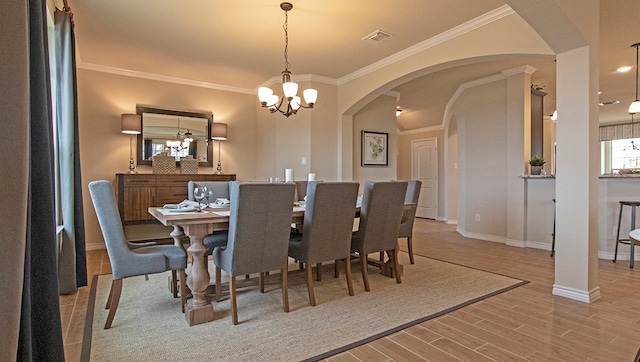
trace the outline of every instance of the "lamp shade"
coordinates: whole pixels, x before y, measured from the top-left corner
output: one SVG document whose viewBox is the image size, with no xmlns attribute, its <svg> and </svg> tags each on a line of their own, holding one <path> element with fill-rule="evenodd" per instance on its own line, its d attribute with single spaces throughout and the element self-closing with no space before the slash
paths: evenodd
<svg viewBox="0 0 640 362">
<path fill-rule="evenodd" d="M 640 113 L 640 100 L 637 99 L 630 105 L 628 113 L 633 114 Z"/>
<path fill-rule="evenodd" d="M 223 123 L 213 123 L 211 133 L 211 139 L 216 140 L 227 140 L 227 124 Z"/>
<path fill-rule="evenodd" d="M 137 114 L 121 114 L 121 132 L 127 134 L 141 134 L 141 116 Z"/>
</svg>

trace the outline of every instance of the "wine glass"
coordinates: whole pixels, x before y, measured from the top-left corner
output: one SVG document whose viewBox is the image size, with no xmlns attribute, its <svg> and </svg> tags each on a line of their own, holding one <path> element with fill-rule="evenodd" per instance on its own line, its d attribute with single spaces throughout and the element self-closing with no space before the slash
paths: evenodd
<svg viewBox="0 0 640 362">
<path fill-rule="evenodd" d="M 197 187 L 195 188 L 194 189 L 194 197 L 198 202 L 198 212 L 202 212 L 201 205 L 200 205 L 202 200 L 205 198 L 205 187 Z"/>
<path fill-rule="evenodd" d="M 207 204 L 208 206 L 211 202 L 211 199 L 214 193 L 212 188 L 206 187 L 205 188 L 205 196 L 207 200 Z"/>
</svg>

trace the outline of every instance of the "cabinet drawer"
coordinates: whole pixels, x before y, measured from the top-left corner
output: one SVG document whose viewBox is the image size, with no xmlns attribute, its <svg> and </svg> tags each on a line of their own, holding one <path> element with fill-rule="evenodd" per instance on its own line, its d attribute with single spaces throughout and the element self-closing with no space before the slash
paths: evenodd
<svg viewBox="0 0 640 362">
<path fill-rule="evenodd" d="M 127 175 L 122 178 L 124 188 L 133 187 L 155 187 L 155 175 Z"/>
<path fill-rule="evenodd" d="M 196 174 L 190 175 L 181 175 L 173 174 L 171 175 L 156 175 L 155 177 L 156 187 L 184 187 L 186 192 L 187 185 L 188 181 L 205 181 L 207 176 L 203 174 L 201 175 Z"/>
</svg>

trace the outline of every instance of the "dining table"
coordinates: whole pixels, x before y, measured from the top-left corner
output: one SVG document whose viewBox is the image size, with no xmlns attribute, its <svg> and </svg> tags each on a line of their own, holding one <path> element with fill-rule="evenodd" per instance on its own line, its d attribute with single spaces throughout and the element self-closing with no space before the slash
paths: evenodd
<svg viewBox="0 0 640 362">
<path fill-rule="evenodd" d="M 193 209 L 178 209 L 158 207 L 149 207 L 148 212 L 165 226 L 172 226 L 173 230 L 170 234 L 176 245 L 183 247 L 183 241 L 185 236 L 189 238 L 189 247 L 185 250 L 191 258 L 192 265 L 187 277 L 186 283 L 191 292 L 193 298 L 188 299 L 185 309 L 185 318 L 190 326 L 208 322 L 214 320 L 214 311 L 212 302 L 205 295 L 210 282 L 210 274 L 208 270 L 206 255 L 207 249 L 203 242 L 204 237 L 215 231 L 228 229 L 230 214 L 229 206 L 216 207 L 212 208 L 205 208 L 201 211 L 193 211 Z M 292 206 L 292 224 L 303 225 L 305 206 L 296 201 Z M 390 272 L 385 272 L 385 265 L 382 261 L 370 260 L 369 263 L 380 267 L 384 274 L 391 277 Z M 354 217 L 359 217 L 360 207 L 356 204 Z M 405 203 L 405 210 L 416 204 Z M 401 272 L 400 264 L 397 271 Z"/>
<path fill-rule="evenodd" d="M 217 230 L 227 230 L 231 208 L 227 207 L 206 208 L 200 212 L 189 209 L 184 209 L 190 211 L 183 211 L 174 208 L 168 209 L 161 207 L 149 207 L 148 212 L 165 226 L 172 226 L 173 230 L 170 234 L 176 245 L 183 247 L 182 241 L 185 235 L 189 238 L 189 246 L 186 250 L 191 258 L 192 265 L 187 277 L 186 283 L 193 297 L 187 301 L 185 308 L 185 318 L 190 326 L 208 322 L 214 320 L 214 313 L 213 304 L 207 298 L 205 294 L 210 282 L 210 274 L 207 267 L 206 254 L 207 249 L 203 242 L 204 237 Z M 302 224 L 304 217 L 304 208 L 298 205 L 292 205 L 292 224 Z"/>
</svg>

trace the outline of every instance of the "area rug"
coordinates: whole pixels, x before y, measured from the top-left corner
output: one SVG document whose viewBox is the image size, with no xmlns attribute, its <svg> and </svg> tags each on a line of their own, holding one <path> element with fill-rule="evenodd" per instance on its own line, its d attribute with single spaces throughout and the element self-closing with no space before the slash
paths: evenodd
<svg viewBox="0 0 640 362">
<path fill-rule="evenodd" d="M 333 278 L 333 267 L 327 266 L 321 281 L 315 283 L 317 306 L 311 307 L 308 302 L 305 274 L 298 271 L 295 263 L 290 267 L 289 286 L 290 313 L 283 312 L 278 273 L 269 277 L 265 293 L 261 295 L 256 282 L 242 281 L 245 286 L 238 291 L 239 325 L 232 325 L 229 299 L 214 304 L 215 321 L 189 327 L 180 309 L 180 301 L 171 297 L 168 288 L 168 273 L 151 275 L 147 281 L 143 276 L 125 279 L 120 303 L 112 327 L 108 330 L 103 329 L 108 312 L 104 309 L 111 284 L 111 275 L 94 276 L 87 312 L 86 332 L 83 344 L 83 361 L 119 361 L 140 360 L 173 361 L 182 360 L 285 361 L 318 360 L 365 343 L 527 283 L 521 280 L 424 257 L 416 256 L 415 264 L 409 264 L 406 253 L 399 253 L 404 270 L 401 284 L 376 272 L 375 268 L 369 267 L 371 292 L 364 292 L 359 263 L 353 263 L 353 277 L 355 296 L 349 296 L 343 269 L 340 278 Z"/>
</svg>

